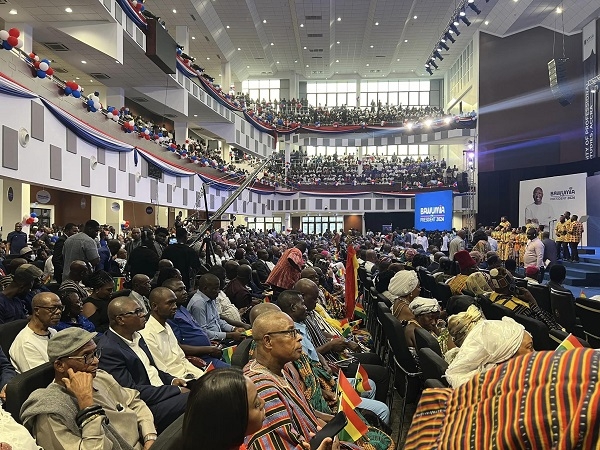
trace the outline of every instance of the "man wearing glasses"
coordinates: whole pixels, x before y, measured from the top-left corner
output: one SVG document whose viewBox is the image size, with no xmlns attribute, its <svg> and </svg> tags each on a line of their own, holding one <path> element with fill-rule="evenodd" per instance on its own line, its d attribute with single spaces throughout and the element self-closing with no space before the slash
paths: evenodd
<svg viewBox="0 0 600 450">
<path fill-rule="evenodd" d="M 184 412 L 189 393 L 185 380 L 173 376 L 158 369 L 149 349 L 139 332 L 146 326 L 145 310 L 132 297 L 118 297 L 110 302 L 108 309 L 110 328 L 100 339 L 98 345 L 102 352 L 102 358 L 98 366 L 113 376 L 119 384 L 125 387 L 138 390 L 140 394 L 140 398 L 145 401 L 154 416 L 155 424 L 160 433 Z"/>
<path fill-rule="evenodd" d="M 49 340 L 57 331 L 53 328 L 59 322 L 64 308 L 59 298 L 56 294 L 49 292 L 43 292 L 34 296 L 32 302 L 33 313 L 28 323 L 16 337 L 9 350 L 9 355 L 13 365 L 19 373 L 23 373 L 48 361 L 47 348 Z"/>
<path fill-rule="evenodd" d="M 85 450 L 111 448 L 132 448 L 136 450 L 148 449 L 154 442 L 157 436 L 152 414 L 136 390 L 121 387 L 112 376 L 97 367 L 100 355 L 93 340 L 97 333 L 93 333 L 73 327 L 55 334 L 48 343 L 48 357 L 54 368 L 55 376 L 54 380 L 47 388 L 35 390 L 22 406 L 21 420 L 37 440 L 37 444 L 47 449 L 64 450 L 76 449 Z"/>
</svg>

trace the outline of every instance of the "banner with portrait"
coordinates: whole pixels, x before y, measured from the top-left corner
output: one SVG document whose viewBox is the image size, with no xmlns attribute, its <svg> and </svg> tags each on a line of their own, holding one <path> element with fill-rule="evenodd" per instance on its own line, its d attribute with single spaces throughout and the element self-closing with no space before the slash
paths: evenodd
<svg viewBox="0 0 600 450">
<path fill-rule="evenodd" d="M 544 225 L 544 229 L 549 231 L 552 237 L 555 224 L 562 213 L 568 211 L 581 217 L 587 214 L 586 173 L 575 174 L 521 181 L 519 195 L 519 226 L 525 225 L 528 219 L 540 225 Z"/>
</svg>

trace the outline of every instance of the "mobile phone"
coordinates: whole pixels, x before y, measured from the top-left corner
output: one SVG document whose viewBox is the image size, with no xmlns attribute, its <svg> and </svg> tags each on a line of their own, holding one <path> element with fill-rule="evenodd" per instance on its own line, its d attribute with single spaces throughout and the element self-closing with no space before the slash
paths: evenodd
<svg viewBox="0 0 600 450">
<path fill-rule="evenodd" d="M 340 411 L 335 415 L 333 419 L 329 422 L 319 431 L 316 434 L 310 441 L 310 446 L 311 450 L 317 450 L 320 445 L 325 438 L 329 437 L 333 438 L 342 431 L 343 428 L 347 425 L 348 421 L 346 416 L 344 412 Z"/>
</svg>

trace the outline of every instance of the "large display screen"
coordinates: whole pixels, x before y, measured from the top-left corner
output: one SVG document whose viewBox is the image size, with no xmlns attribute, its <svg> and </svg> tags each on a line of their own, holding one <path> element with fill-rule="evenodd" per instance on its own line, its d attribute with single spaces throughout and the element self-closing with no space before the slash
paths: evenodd
<svg viewBox="0 0 600 450">
<path fill-rule="evenodd" d="M 445 230 L 450 230 L 452 226 L 453 198 L 453 194 L 451 190 L 446 190 L 435 192 L 415 194 L 415 229 L 420 230 L 425 229 L 426 231 Z"/>
</svg>

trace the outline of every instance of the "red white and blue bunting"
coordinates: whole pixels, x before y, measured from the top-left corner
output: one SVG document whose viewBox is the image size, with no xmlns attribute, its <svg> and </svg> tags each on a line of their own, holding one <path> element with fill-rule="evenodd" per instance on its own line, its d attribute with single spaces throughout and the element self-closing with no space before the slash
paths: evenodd
<svg viewBox="0 0 600 450">
<path fill-rule="evenodd" d="M 116 0 L 119 5 L 128 18 L 130 18 L 137 27 L 143 30 L 147 30 L 147 21 L 144 15 L 139 11 L 134 6 L 130 0 Z"/>
<path fill-rule="evenodd" d="M 137 158 L 137 155 L 141 156 L 144 160 L 156 166 L 163 172 L 168 175 L 180 177 L 190 177 L 196 174 L 197 172 L 186 169 L 182 167 L 166 161 L 161 158 L 154 155 L 147 151 L 140 148 L 134 148 L 134 162 Z"/>
<path fill-rule="evenodd" d="M 2 94 L 24 98 L 32 99 L 34 98 L 38 98 L 38 95 L 17 83 L 9 78 L 3 73 L 0 72 L 0 93 Z"/>
</svg>

